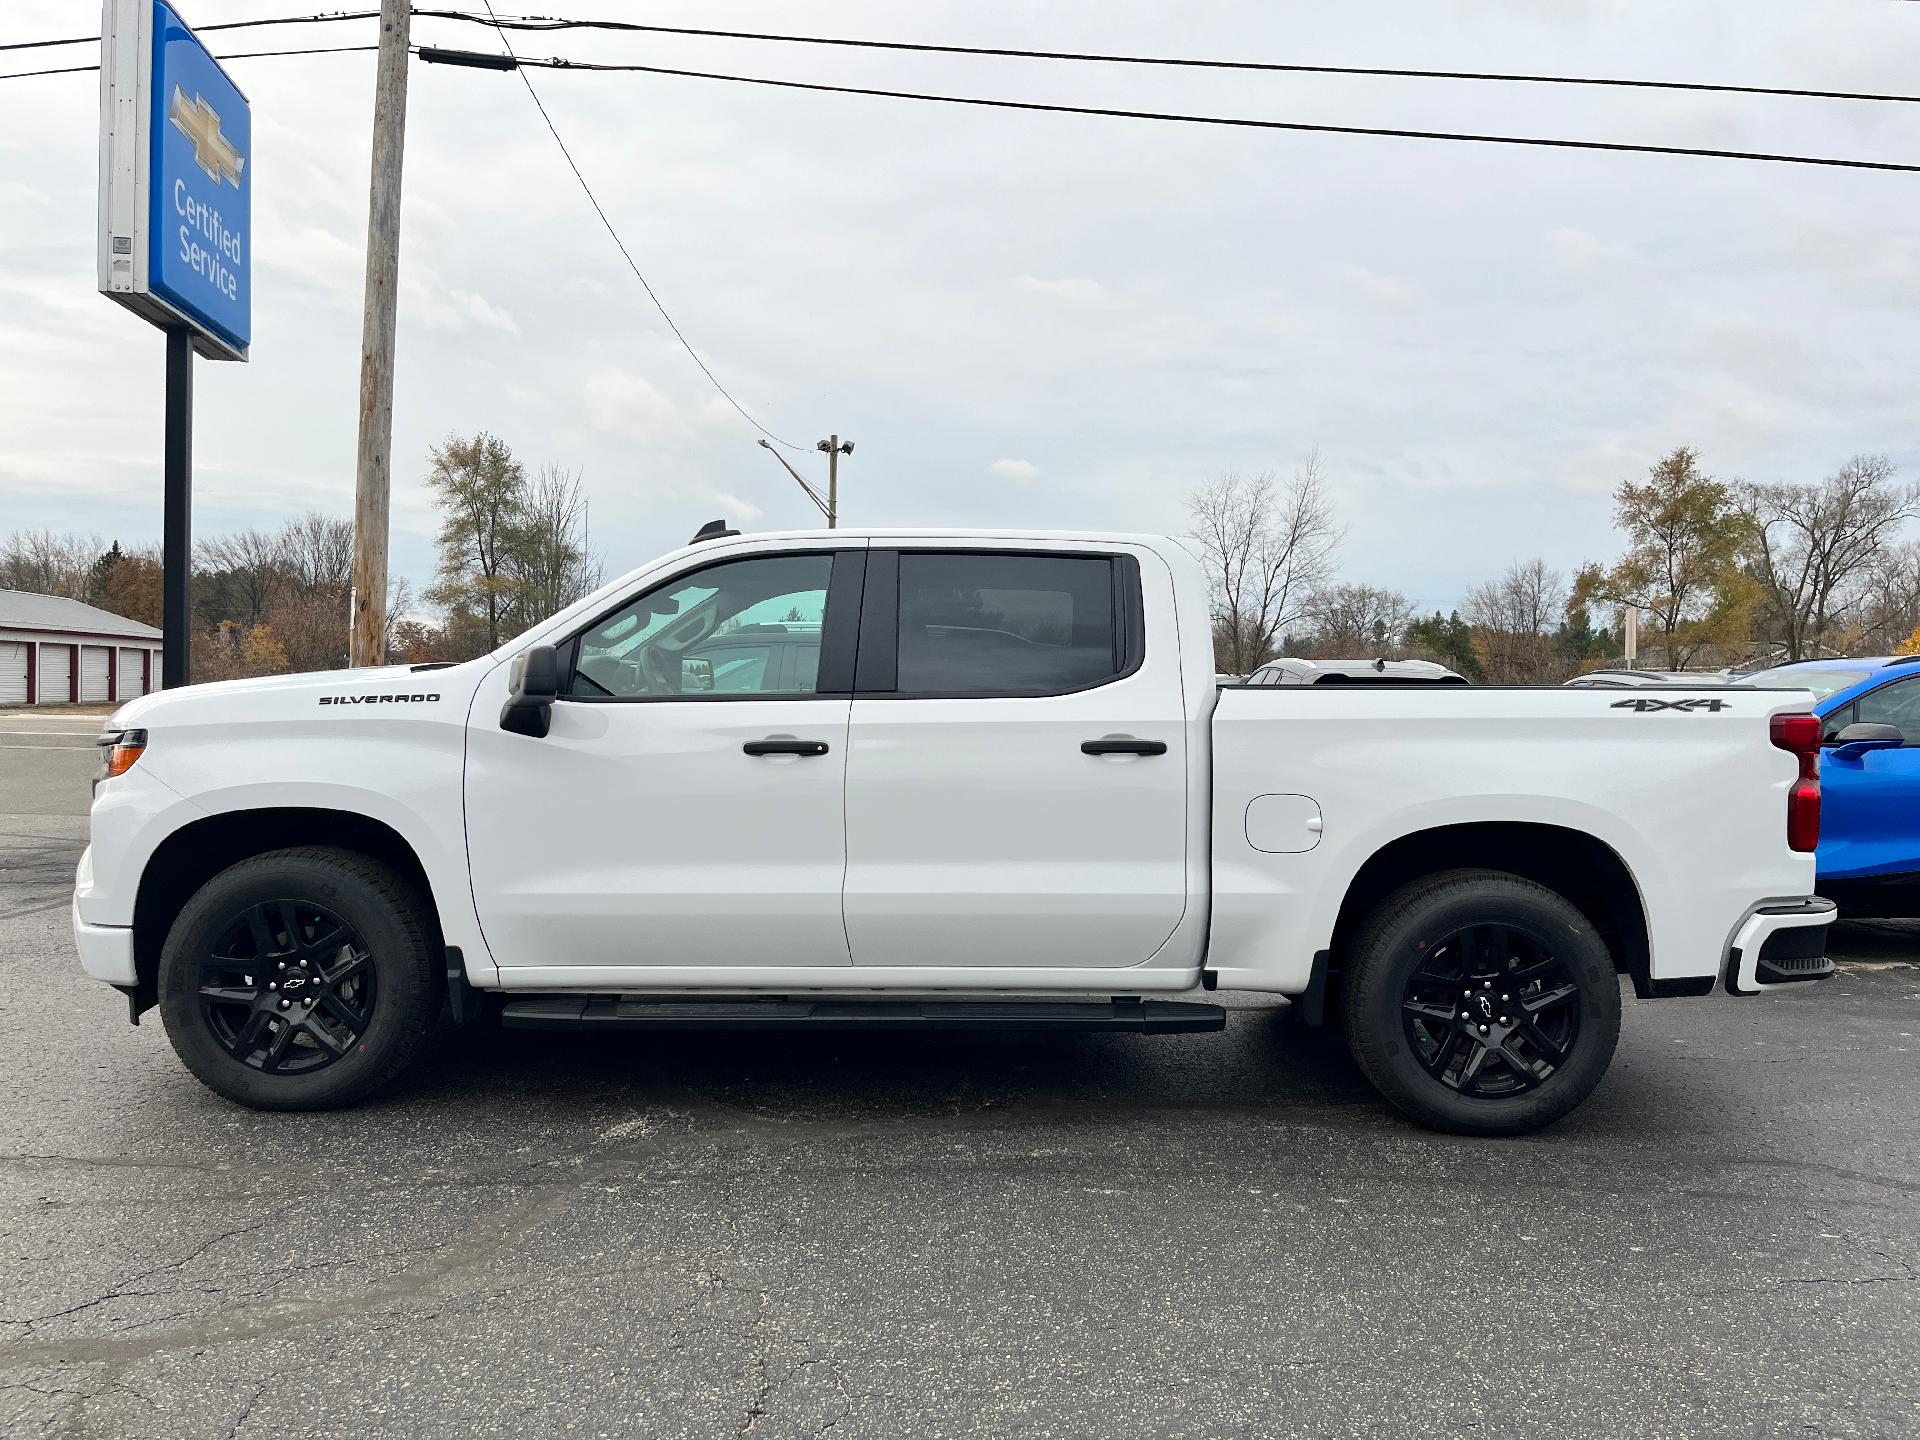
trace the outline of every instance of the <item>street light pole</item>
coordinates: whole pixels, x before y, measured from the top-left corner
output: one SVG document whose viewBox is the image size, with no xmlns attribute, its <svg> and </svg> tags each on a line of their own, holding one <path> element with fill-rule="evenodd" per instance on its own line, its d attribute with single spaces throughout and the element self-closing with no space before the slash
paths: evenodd
<svg viewBox="0 0 1920 1440">
<path fill-rule="evenodd" d="M 818 492 L 772 445 L 769 441 L 763 438 L 758 441 L 759 446 L 767 451 L 785 468 L 809 499 L 821 512 L 827 521 L 828 528 L 836 528 L 837 514 L 836 496 L 831 489 L 829 498 L 823 498 Z M 826 442 L 821 442 L 820 448 L 825 448 Z M 830 485 L 837 483 L 830 480 Z"/>
<path fill-rule="evenodd" d="M 851 440 L 842 442 L 836 434 L 816 444 L 816 449 L 826 453 L 829 459 L 829 487 L 827 504 L 825 508 L 828 528 L 837 528 L 838 507 L 837 502 L 837 469 L 838 459 L 841 454 L 851 455 L 855 446 Z"/>
</svg>

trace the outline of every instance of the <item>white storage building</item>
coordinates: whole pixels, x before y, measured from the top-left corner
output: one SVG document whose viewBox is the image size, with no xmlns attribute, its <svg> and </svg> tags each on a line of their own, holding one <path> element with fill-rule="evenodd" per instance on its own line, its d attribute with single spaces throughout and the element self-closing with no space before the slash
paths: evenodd
<svg viewBox="0 0 1920 1440">
<path fill-rule="evenodd" d="M 0 590 L 0 705 L 54 705 L 78 703 L 115 703 L 144 694 L 159 683 L 161 631 L 75 600 L 36 593 Z"/>
</svg>

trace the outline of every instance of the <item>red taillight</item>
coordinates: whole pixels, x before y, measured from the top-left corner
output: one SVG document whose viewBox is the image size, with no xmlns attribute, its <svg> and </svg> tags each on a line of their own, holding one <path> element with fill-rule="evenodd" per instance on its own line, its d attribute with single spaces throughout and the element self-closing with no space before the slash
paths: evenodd
<svg viewBox="0 0 1920 1440">
<path fill-rule="evenodd" d="M 1819 717 L 1810 713 L 1775 714 L 1769 723 L 1773 745 L 1796 755 L 1801 772 L 1789 790 L 1787 818 L 1787 840 L 1790 849 L 1797 852 L 1813 852 L 1818 844 L 1821 800 L 1818 772 L 1818 764 L 1823 725 Z"/>
</svg>

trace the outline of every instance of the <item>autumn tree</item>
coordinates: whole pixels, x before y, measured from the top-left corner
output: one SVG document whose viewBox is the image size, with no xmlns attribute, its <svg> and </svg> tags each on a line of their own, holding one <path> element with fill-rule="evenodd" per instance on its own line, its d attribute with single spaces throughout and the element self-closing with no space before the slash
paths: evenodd
<svg viewBox="0 0 1920 1440">
<path fill-rule="evenodd" d="M 1585 567 L 1575 581 L 1573 600 L 1584 607 L 1599 602 L 1640 611 L 1651 623 L 1652 637 L 1667 669 L 1683 669 L 1697 654 L 1716 649 L 1730 651 L 1743 648 L 1760 588 L 1739 565 L 1749 546 L 1751 528 L 1732 487 L 1701 472 L 1696 451 L 1681 446 L 1655 465 L 1644 482 L 1624 481 L 1616 493 L 1615 520 L 1628 537 L 1628 550 L 1611 568 Z"/>
<path fill-rule="evenodd" d="M 428 482 L 443 516 L 437 539 L 439 558 L 435 581 L 426 596 L 454 616 L 473 616 L 481 641 L 478 653 L 498 647 L 503 633 L 503 621 L 516 610 L 517 582 L 512 569 L 512 556 L 525 520 L 527 480 L 524 468 L 503 441 L 482 430 L 469 440 L 452 435 L 431 450 Z"/>
<path fill-rule="evenodd" d="M 1186 496 L 1193 540 L 1197 543 L 1209 585 L 1214 626 L 1215 666 L 1226 673 L 1247 674 L 1273 655 L 1279 638 L 1304 615 L 1304 602 L 1331 578 L 1333 556 L 1344 535 L 1326 490 L 1316 452 L 1284 485 L 1270 472 L 1227 472 Z"/>
<path fill-rule="evenodd" d="M 1762 589 L 1758 616 L 1763 636 L 1783 647 L 1787 661 L 1817 655 L 1835 637 L 1836 620 L 1889 542 L 1920 509 L 1920 489 L 1899 483 L 1889 459 L 1882 456 L 1857 456 L 1820 482 L 1801 484 L 1750 484 L 1740 487 L 1740 503 L 1750 531 L 1750 570 Z"/>
<path fill-rule="evenodd" d="M 163 618 L 163 568 L 158 554 L 152 547 L 137 547 L 120 552 L 118 561 L 104 577 L 95 603 L 109 612 L 137 622 L 159 628 Z"/>
</svg>

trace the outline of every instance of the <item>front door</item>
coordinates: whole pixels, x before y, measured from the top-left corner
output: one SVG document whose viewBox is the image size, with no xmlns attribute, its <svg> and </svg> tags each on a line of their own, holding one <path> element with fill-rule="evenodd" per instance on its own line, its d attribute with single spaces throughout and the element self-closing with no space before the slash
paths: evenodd
<svg viewBox="0 0 1920 1440">
<path fill-rule="evenodd" d="M 769 552 L 709 563 L 651 587 L 589 625 L 562 647 L 562 695 L 553 708 L 550 734 L 538 739 L 502 731 L 477 703 L 469 734 L 466 804 L 475 903 L 489 949 L 500 967 L 821 966 L 850 963 L 839 901 L 845 862 L 843 810 L 852 659 L 863 554 L 861 550 Z"/>
<path fill-rule="evenodd" d="M 1822 808 L 1818 866 L 1822 880 L 1901 874 L 1920 874 L 1920 676 L 1913 676 L 1874 689 L 1826 718 L 1825 731 L 1829 747 L 1847 724 L 1861 722 L 1894 725 L 1906 738 L 1902 747 L 1870 751 L 1852 760 L 1824 753 L 1821 766 Z"/>
<path fill-rule="evenodd" d="M 1175 635 L 1170 574 L 1159 560 L 1118 551 L 875 549 L 869 555 L 847 774 L 846 930 L 856 965 L 937 967 L 1123 967 L 1146 961 L 1167 941 L 1185 911 L 1187 824 L 1186 734 L 1178 653 L 1170 642 L 1147 652 L 1143 634 Z M 1150 631 L 1142 605 L 1155 607 Z"/>
</svg>

